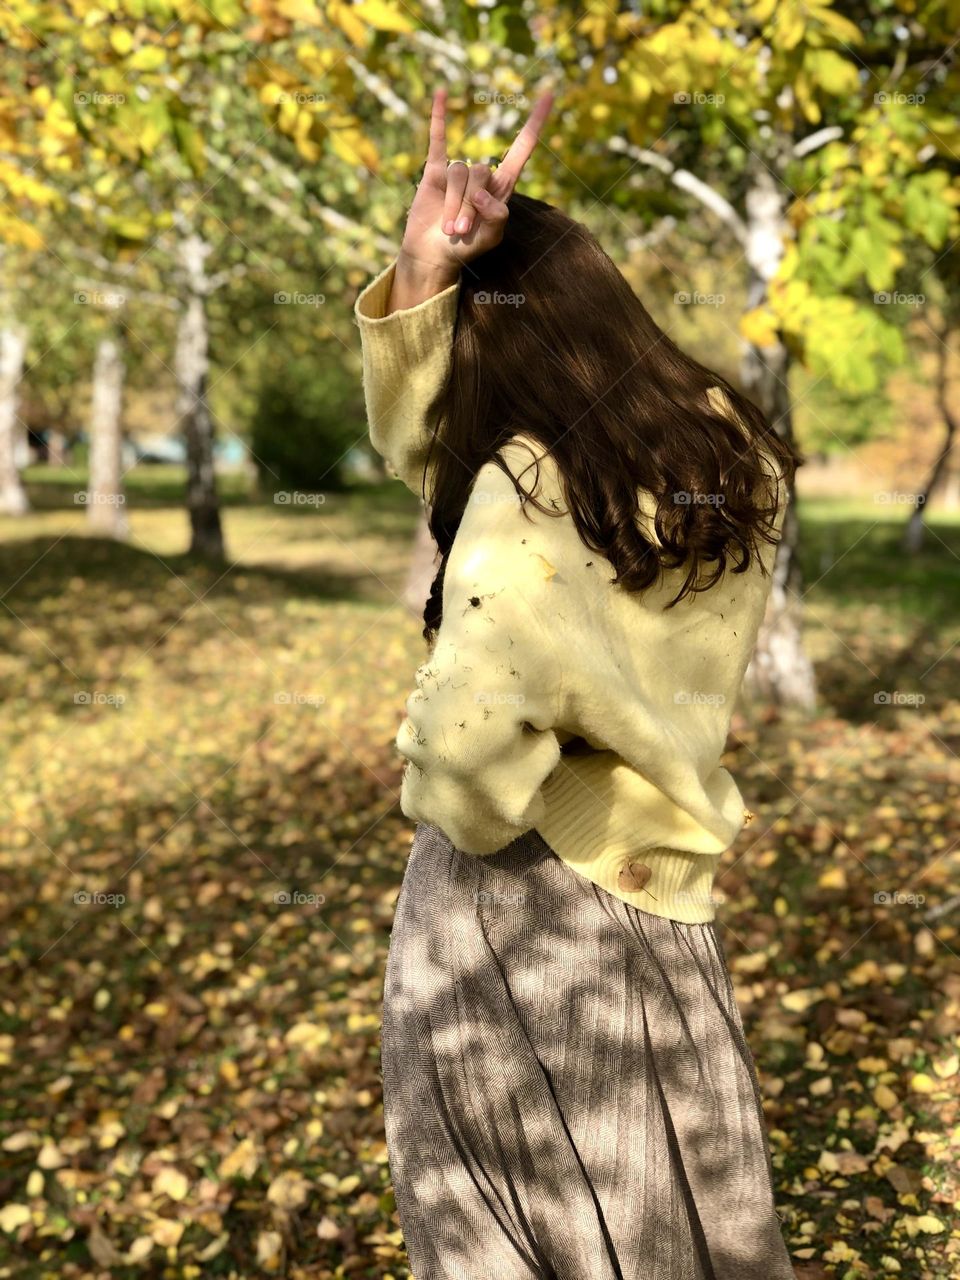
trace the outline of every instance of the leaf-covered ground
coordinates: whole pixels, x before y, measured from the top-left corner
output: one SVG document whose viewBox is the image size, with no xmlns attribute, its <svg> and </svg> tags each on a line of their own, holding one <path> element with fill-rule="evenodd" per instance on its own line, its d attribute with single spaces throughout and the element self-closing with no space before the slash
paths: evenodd
<svg viewBox="0 0 960 1280">
<path fill-rule="evenodd" d="M 390 1186 L 383 1132 L 377 1042 L 385 949 L 412 831 L 395 804 L 400 772 L 390 744 L 421 648 L 418 625 L 398 605 L 414 511 L 405 494 L 387 485 L 307 512 L 236 504 L 227 514 L 231 567 L 215 570 L 184 560 L 182 515 L 146 494 L 134 508 L 128 547 L 85 539 L 82 513 L 50 507 L 20 523 L 4 522 L 0 547 L 0 683 L 6 711 L 0 817 L 0 1070 L 0 1276 L 44 1277 L 408 1277 Z M 726 857 L 722 934 L 760 1070 L 785 1232 L 799 1277 L 960 1276 L 957 1157 L 960 1146 L 960 670 L 960 529 L 942 522 L 917 562 L 903 559 L 887 514 L 810 505 L 805 512 L 809 646 L 817 661 L 823 701 L 816 717 L 778 716 L 761 707 L 735 718 L 727 759 L 756 818 Z"/>
</svg>

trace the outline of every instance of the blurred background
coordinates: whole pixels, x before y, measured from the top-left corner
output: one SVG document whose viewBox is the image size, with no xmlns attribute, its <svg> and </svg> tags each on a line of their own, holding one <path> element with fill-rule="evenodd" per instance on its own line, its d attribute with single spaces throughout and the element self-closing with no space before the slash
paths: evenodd
<svg viewBox="0 0 960 1280">
<path fill-rule="evenodd" d="M 354 298 L 394 254 L 425 150 L 430 92 L 448 85 L 450 155 L 500 156 L 547 78 L 559 99 L 523 187 L 588 223 L 672 338 L 747 391 L 806 454 L 768 616 L 724 756 L 755 816 L 723 861 L 721 931 L 760 1074 L 781 1215 L 798 1277 L 959 1277 L 960 1017 L 960 488 L 958 8 L 941 0 L 590 3 L 417 0 L 11 0 L 0 11 L 0 679 L 5 707 L 0 795 L 0 1277 L 408 1277 L 383 1140 L 378 1041 L 383 962 L 412 827 L 397 809 L 399 766 L 391 745 L 423 646 L 417 612 L 432 566 L 417 500 L 386 474 L 366 443 Z"/>
</svg>

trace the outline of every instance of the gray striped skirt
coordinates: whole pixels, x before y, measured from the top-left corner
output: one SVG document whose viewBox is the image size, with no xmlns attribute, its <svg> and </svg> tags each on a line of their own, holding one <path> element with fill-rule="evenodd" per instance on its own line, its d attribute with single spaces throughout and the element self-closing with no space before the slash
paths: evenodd
<svg viewBox="0 0 960 1280">
<path fill-rule="evenodd" d="M 534 830 L 488 858 L 463 855 L 435 826 L 419 825 L 397 907 L 386 973 L 382 1042 L 385 1125 L 398 1212 L 415 1280 L 794 1280 L 774 1206 L 771 1169 L 755 1072 L 715 926 L 682 924 L 642 912 L 594 885 L 562 862 Z"/>
</svg>

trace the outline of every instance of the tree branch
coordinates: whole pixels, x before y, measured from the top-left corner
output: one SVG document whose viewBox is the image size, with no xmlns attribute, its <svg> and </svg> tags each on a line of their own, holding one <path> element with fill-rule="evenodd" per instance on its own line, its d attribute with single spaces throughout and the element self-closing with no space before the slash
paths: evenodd
<svg viewBox="0 0 960 1280">
<path fill-rule="evenodd" d="M 620 138 L 612 138 L 608 144 L 610 150 L 627 156 L 635 161 L 656 169 L 670 179 L 674 186 L 692 195 L 729 227 L 740 244 L 746 246 L 748 238 L 747 226 L 731 203 L 713 188 L 685 169 L 677 168 L 670 160 L 656 152 L 633 145 Z"/>
</svg>

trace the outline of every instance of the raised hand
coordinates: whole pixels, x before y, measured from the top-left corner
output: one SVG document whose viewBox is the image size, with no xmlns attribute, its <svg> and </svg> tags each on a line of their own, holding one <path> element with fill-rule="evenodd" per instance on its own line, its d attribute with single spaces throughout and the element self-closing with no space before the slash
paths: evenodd
<svg viewBox="0 0 960 1280">
<path fill-rule="evenodd" d="M 432 108 L 428 152 L 423 174 L 408 215 L 391 298 L 391 311 L 413 305 L 451 285 L 457 278 L 462 265 L 495 247 L 502 240 L 509 215 L 508 201 L 536 144 L 553 102 L 552 93 L 541 95 L 500 165 L 493 171 L 489 165 L 448 161 L 446 137 L 446 89 L 435 91 Z"/>
</svg>

